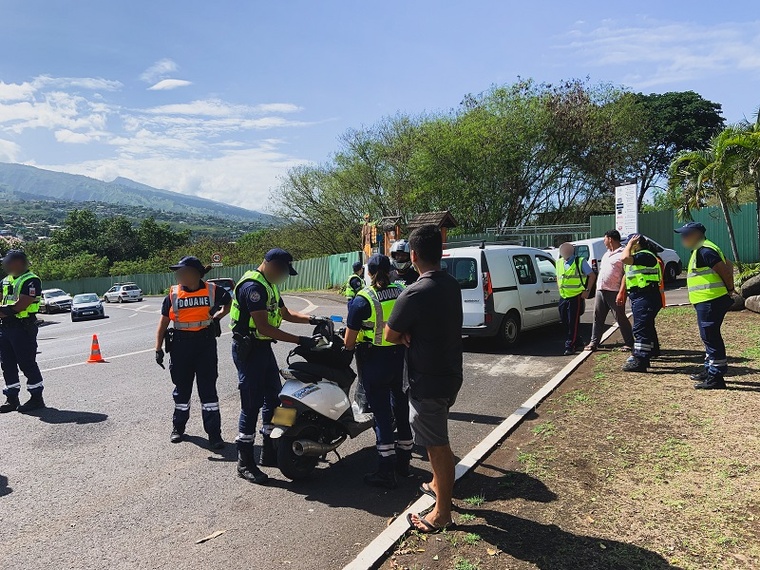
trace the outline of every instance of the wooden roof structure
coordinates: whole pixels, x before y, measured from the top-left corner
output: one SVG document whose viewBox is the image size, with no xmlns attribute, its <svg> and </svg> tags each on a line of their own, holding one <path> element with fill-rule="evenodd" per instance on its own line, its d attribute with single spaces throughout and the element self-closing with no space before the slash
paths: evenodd
<svg viewBox="0 0 760 570">
<path fill-rule="evenodd" d="M 422 226 L 430 224 L 437 226 L 439 228 L 452 228 L 458 226 L 458 223 L 451 213 L 447 210 L 444 211 L 421 213 L 415 216 L 407 225 L 408 230 L 413 230 Z"/>
</svg>

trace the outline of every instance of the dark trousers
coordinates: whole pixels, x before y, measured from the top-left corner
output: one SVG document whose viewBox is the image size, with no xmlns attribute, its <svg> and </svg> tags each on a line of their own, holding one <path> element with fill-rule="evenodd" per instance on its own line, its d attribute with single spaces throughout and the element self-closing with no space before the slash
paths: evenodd
<svg viewBox="0 0 760 570">
<path fill-rule="evenodd" d="M 238 372 L 238 386 L 241 403 L 241 410 L 239 420 L 239 433 L 235 441 L 240 446 L 253 445 L 258 416 L 261 410 L 263 427 L 261 432 L 265 435 L 269 435 L 273 427 L 271 423 L 274 411 L 279 406 L 279 396 L 282 386 L 279 375 L 279 371 L 271 342 L 259 341 L 254 340 L 250 353 L 244 361 L 238 354 L 238 342 L 233 340 L 232 349 L 233 360 Z"/>
<path fill-rule="evenodd" d="M 409 401 L 403 385 L 405 350 L 404 346 L 383 347 L 365 346 L 360 345 L 356 353 L 361 353 L 360 362 L 361 378 L 368 401 L 374 415 L 376 440 L 377 449 L 381 468 L 392 468 L 396 460 L 396 452 L 410 454 L 413 445 L 411 428 L 409 422 Z M 397 433 L 393 430 L 395 417 Z"/>
<path fill-rule="evenodd" d="M 189 417 L 190 403 L 194 380 L 197 384 L 198 395 L 202 405 L 202 416 L 204 429 L 208 435 L 221 435 L 221 421 L 216 384 L 218 376 L 218 359 L 216 338 L 208 331 L 175 333 L 171 348 L 169 369 L 174 386 L 173 395 L 175 406 L 173 417 L 173 426 L 183 434 Z"/>
<path fill-rule="evenodd" d="M 632 329 L 634 340 L 632 355 L 648 364 L 653 352 L 658 355 L 660 347 L 655 324 L 656 317 L 662 307 L 662 302 L 659 290 L 656 286 L 633 289 L 629 292 L 633 316 L 633 325 Z"/>
<path fill-rule="evenodd" d="M 700 335 L 704 345 L 706 354 L 704 365 L 709 374 L 722 376 L 727 370 L 727 358 L 725 345 L 720 330 L 726 314 L 733 303 L 730 296 L 726 295 L 710 301 L 695 304 Z"/>
<path fill-rule="evenodd" d="M 567 332 L 566 336 L 565 345 L 565 350 L 574 350 L 583 343 L 579 333 L 579 323 L 581 307 L 584 301 L 581 295 L 569 298 L 562 298 L 559 303 L 559 311 L 562 324 L 566 327 Z"/>
<path fill-rule="evenodd" d="M 38 365 L 36 361 L 38 328 L 35 320 L 31 320 L 22 324 L 0 325 L 0 364 L 4 376 L 5 386 L 3 391 L 6 396 L 18 397 L 21 387 L 19 369 L 23 372 L 27 379 L 27 390 L 33 394 L 40 394 L 43 390 L 43 379 Z"/>
<path fill-rule="evenodd" d="M 633 347 L 633 342 L 632 326 L 626 314 L 625 305 L 619 306 L 616 301 L 618 293 L 617 291 L 597 290 L 594 303 L 594 321 L 590 343 L 596 345 L 598 344 L 602 335 L 607 315 L 612 311 L 621 333 L 625 346 Z"/>
</svg>

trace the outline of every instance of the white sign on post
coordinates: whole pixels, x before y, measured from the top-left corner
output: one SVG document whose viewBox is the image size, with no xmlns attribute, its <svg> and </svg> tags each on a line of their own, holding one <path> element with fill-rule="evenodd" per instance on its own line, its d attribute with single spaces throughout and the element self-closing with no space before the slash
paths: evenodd
<svg viewBox="0 0 760 570">
<path fill-rule="evenodd" d="M 622 185 L 615 188 L 615 226 L 623 238 L 632 234 L 638 233 L 637 187 L 636 182 Z"/>
</svg>

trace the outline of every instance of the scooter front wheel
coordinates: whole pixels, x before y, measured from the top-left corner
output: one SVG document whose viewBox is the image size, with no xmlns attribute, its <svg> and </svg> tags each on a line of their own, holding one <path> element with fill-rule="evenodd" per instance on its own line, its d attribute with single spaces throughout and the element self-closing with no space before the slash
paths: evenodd
<svg viewBox="0 0 760 570">
<path fill-rule="evenodd" d="M 283 475 L 289 479 L 296 481 L 304 479 L 311 475 L 318 463 L 319 457 L 303 455 L 297 455 L 293 448 L 293 443 L 299 439 L 308 439 L 316 434 L 310 433 L 310 430 L 306 430 L 297 437 L 287 436 L 284 435 L 277 440 L 277 454 L 278 466 Z"/>
</svg>

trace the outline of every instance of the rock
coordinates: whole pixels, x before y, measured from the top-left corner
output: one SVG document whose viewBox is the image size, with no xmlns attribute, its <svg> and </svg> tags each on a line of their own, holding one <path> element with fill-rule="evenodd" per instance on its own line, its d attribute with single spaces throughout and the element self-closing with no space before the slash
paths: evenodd
<svg viewBox="0 0 760 570">
<path fill-rule="evenodd" d="M 760 295 L 756 295 L 745 299 L 745 308 L 754 312 L 760 313 Z"/>
<path fill-rule="evenodd" d="M 740 295 L 736 295 L 732 297 L 734 303 L 729 309 L 729 311 L 742 311 L 745 307 L 745 298 Z"/>
<path fill-rule="evenodd" d="M 760 295 L 760 275 L 756 275 L 748 279 L 742 284 L 740 292 L 742 296 L 746 299 L 750 297 Z"/>
</svg>

